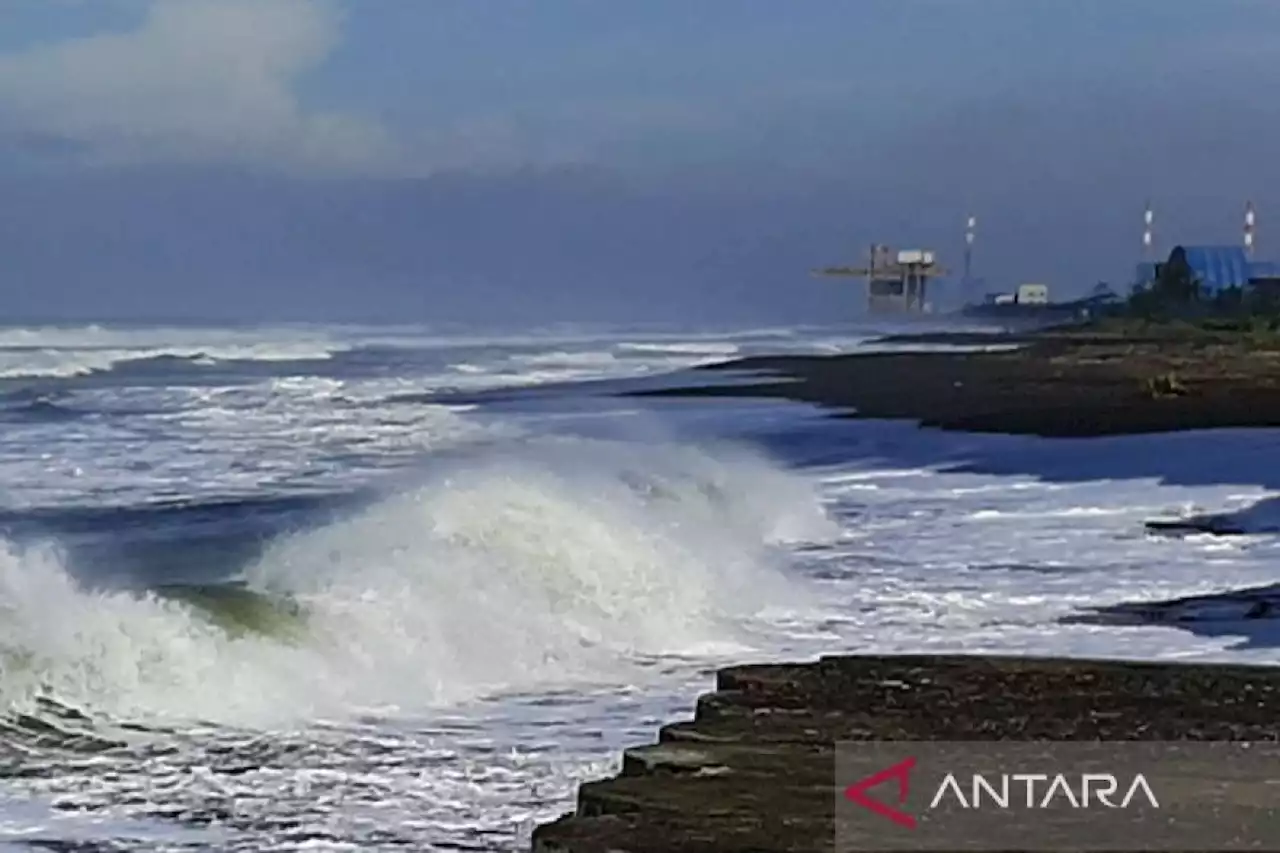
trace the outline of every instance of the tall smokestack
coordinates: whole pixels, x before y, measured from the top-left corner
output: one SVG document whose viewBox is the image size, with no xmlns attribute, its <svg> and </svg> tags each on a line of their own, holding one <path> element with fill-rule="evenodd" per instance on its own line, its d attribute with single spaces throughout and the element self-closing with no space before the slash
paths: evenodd
<svg viewBox="0 0 1280 853">
<path fill-rule="evenodd" d="M 972 214 L 968 216 L 966 223 L 965 242 L 964 265 L 964 284 L 967 287 L 971 281 L 972 263 L 972 253 L 976 235 L 977 220 L 976 216 Z"/>
<path fill-rule="evenodd" d="M 1244 223 L 1244 246 L 1247 253 L 1252 256 L 1254 250 L 1256 217 L 1253 203 L 1250 201 L 1246 203 Z"/>
<path fill-rule="evenodd" d="M 1153 231 L 1154 215 L 1151 203 L 1148 200 L 1144 212 L 1144 229 L 1142 237 L 1143 251 L 1143 259 L 1149 261 L 1153 252 Z"/>
</svg>

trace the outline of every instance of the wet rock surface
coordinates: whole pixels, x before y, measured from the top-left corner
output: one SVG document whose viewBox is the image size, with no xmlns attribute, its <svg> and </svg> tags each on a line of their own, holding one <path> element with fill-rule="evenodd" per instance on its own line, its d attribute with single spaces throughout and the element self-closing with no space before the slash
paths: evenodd
<svg viewBox="0 0 1280 853">
<path fill-rule="evenodd" d="M 664 726 L 655 745 L 628 750 L 619 776 L 582 785 L 576 812 L 536 829 L 532 847 L 539 853 L 765 853 L 769 851 L 832 851 L 834 842 L 835 745 L 838 741 L 911 740 L 1275 740 L 1280 733 L 1280 668 L 981 656 L 843 656 L 806 663 L 738 666 L 719 672 L 716 691 L 699 699 L 694 720 Z"/>
<path fill-rule="evenodd" d="M 1280 622 L 1280 586 L 1275 584 L 1244 589 L 1155 601 L 1127 602 L 1092 608 L 1084 612 L 1065 617 L 1061 621 L 1065 624 L 1131 625 L 1157 624 L 1178 627 L 1196 627 L 1203 623 L 1221 623 L 1230 629 L 1231 623 L 1264 620 Z M 1243 635 L 1251 633 L 1245 626 L 1238 626 L 1238 632 Z"/>
</svg>

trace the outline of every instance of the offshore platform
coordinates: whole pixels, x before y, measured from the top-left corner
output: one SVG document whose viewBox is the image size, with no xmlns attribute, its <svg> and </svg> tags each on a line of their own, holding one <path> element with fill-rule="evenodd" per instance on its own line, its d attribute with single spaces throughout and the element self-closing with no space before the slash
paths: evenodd
<svg viewBox="0 0 1280 853">
<path fill-rule="evenodd" d="M 939 266 L 934 250 L 922 249 L 892 249 L 886 245 L 872 244 L 869 250 L 866 265 L 858 267 L 840 266 L 816 269 L 811 272 L 818 276 L 855 277 L 866 279 L 867 311 L 875 314 L 928 313 L 934 310 L 929 298 L 929 280 L 947 275 L 948 271 Z"/>
</svg>

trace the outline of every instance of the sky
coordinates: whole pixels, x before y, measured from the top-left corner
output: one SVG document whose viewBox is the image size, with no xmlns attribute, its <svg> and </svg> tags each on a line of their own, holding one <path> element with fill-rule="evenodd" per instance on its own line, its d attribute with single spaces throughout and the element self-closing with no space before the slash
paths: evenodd
<svg viewBox="0 0 1280 853">
<path fill-rule="evenodd" d="M 562 0 L 5 0 L 0 3 L 0 273 L 11 318 L 87 319 L 392 320 L 819 322 L 860 311 L 854 284 L 810 278 L 809 267 L 855 261 L 869 242 L 931 247 L 958 267 L 966 215 L 980 219 L 973 268 L 993 290 L 1041 280 L 1062 294 L 1083 292 L 1099 280 L 1124 282 L 1139 258 L 1142 208 L 1149 197 L 1156 208 L 1157 242 L 1238 243 L 1245 199 L 1259 207 L 1258 252 L 1267 254 L 1271 203 L 1280 217 L 1279 109 L 1268 95 L 1280 80 L 1280 3 L 1263 0 L 656 0 L 628 4 Z"/>
</svg>

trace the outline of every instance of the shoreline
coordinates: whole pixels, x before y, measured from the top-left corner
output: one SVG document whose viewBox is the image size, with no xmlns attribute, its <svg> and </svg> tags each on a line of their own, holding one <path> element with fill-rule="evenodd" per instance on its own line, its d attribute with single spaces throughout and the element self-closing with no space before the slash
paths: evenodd
<svg viewBox="0 0 1280 853">
<path fill-rule="evenodd" d="M 530 842 L 533 853 L 832 853 L 836 838 L 836 744 L 847 741 L 1275 741 L 1274 719 L 1280 710 L 1280 666 L 979 655 L 839 655 L 808 662 L 737 665 L 718 671 L 714 691 L 698 697 L 693 719 L 663 725 L 654 744 L 626 749 L 618 774 L 580 785 L 575 811 L 536 828 Z M 946 430 L 1081 437 L 1213 428 L 1280 426 L 1280 337 L 1193 333 L 1170 325 L 1139 330 L 1080 328 L 998 333 L 933 333 L 888 336 L 874 342 L 892 344 L 1016 345 L 998 352 L 890 352 L 820 356 L 754 356 L 701 366 L 695 372 L 755 373 L 750 383 L 639 391 L 622 396 L 778 398 L 825 406 L 836 417 L 905 419 Z M 1082 612 L 1063 622 L 1113 626 L 1164 624 L 1185 627 L 1201 621 L 1273 619 L 1278 593 L 1272 586 L 1165 601 L 1119 603 Z"/>
<path fill-rule="evenodd" d="M 661 727 L 656 744 L 626 749 L 619 774 L 580 786 L 576 811 L 534 829 L 531 844 L 534 853 L 765 853 L 772 851 L 831 853 L 834 840 L 835 744 L 844 741 L 1272 741 L 1280 705 L 1280 667 L 988 655 L 853 656 L 828 656 L 813 662 L 739 665 L 719 670 L 714 691 L 698 698 L 694 719 Z"/>
<path fill-rule="evenodd" d="M 757 375 L 756 381 L 627 392 L 622 397 L 763 397 L 817 404 L 842 417 L 910 420 L 942 430 L 1066 437 L 1083 437 L 1239 427 L 1280 427 L 1280 334 L 1200 329 L 1180 324 L 1131 324 L 1049 328 L 1038 332 L 940 333 L 887 336 L 874 343 L 936 343 L 1010 347 L 997 351 L 877 352 L 824 355 L 749 356 L 693 368 L 694 375 L 733 372 Z"/>
</svg>

